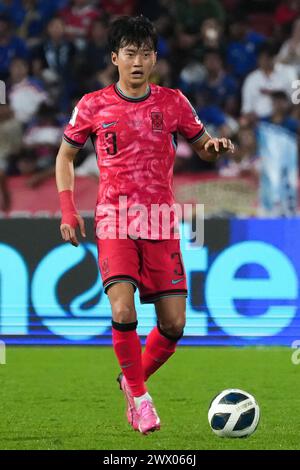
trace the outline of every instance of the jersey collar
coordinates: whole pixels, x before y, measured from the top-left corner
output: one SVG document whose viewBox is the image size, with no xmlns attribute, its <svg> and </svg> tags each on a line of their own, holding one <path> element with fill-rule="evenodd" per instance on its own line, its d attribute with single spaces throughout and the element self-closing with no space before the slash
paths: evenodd
<svg viewBox="0 0 300 470">
<path fill-rule="evenodd" d="M 145 95 L 136 98 L 125 95 L 118 86 L 118 85 L 116 82 L 114 85 L 114 89 L 116 93 L 118 96 L 126 101 L 133 102 L 140 102 L 145 100 L 149 97 L 151 93 L 151 89 L 149 85 L 147 91 Z"/>
</svg>

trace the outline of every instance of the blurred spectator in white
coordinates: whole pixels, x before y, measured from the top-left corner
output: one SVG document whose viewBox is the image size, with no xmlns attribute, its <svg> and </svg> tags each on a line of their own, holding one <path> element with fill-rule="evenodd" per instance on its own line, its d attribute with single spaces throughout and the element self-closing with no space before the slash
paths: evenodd
<svg viewBox="0 0 300 470">
<path fill-rule="evenodd" d="M 290 95 L 292 92 L 292 82 L 297 79 L 297 75 L 293 67 L 275 62 L 276 53 L 273 46 L 265 43 L 260 50 L 258 61 L 259 68 L 248 75 L 243 85 L 242 92 L 242 113 L 246 119 L 250 119 L 267 117 L 272 114 L 273 108 L 271 94 L 274 91 L 284 90 Z"/>
<path fill-rule="evenodd" d="M 8 92 L 8 97 L 11 109 L 14 111 L 15 118 L 23 124 L 26 124 L 30 121 L 37 111 L 40 105 L 47 100 L 47 94 L 38 81 L 30 77 L 28 63 L 24 60 L 19 58 L 15 58 L 10 65 L 10 75 L 9 79 L 10 85 Z"/>
<path fill-rule="evenodd" d="M 19 153 L 22 145 L 22 125 L 15 119 L 12 111 L 7 104 L 1 104 L 0 109 L 0 210 L 8 210 L 10 205 L 10 194 L 8 189 L 6 176 L 10 157 L 11 157 Z"/>
<path fill-rule="evenodd" d="M 297 73 L 297 76 L 300 77 L 300 17 L 294 23 L 291 37 L 283 44 L 281 48 L 277 57 L 277 61 L 284 64 L 287 64 L 294 67 Z"/>
<path fill-rule="evenodd" d="M 95 6 L 95 2 L 90 0 L 71 0 L 70 5 L 61 10 L 60 15 L 65 23 L 66 31 L 67 36 L 69 40 L 73 41 L 76 47 L 80 50 L 85 46 L 88 35 L 92 24 L 95 19 L 99 18 L 100 14 L 100 9 Z"/>
<path fill-rule="evenodd" d="M 45 40 L 37 47 L 32 52 L 32 64 L 34 75 L 42 79 L 51 97 L 52 101 L 58 102 L 61 110 L 64 111 L 68 110 L 70 99 L 75 86 L 75 54 L 76 50 L 73 44 L 66 39 L 65 24 L 61 17 L 54 17 L 49 22 L 47 26 L 47 34 Z"/>
<path fill-rule="evenodd" d="M 46 21 L 54 15 L 58 9 L 64 8 L 69 2 L 69 0 L 2 0 L 0 4 L 0 14 L 4 14 L 8 16 L 16 28 L 18 28 L 23 24 L 24 20 L 27 27 L 28 27 L 29 37 L 33 36 L 36 37 L 41 33 Z M 38 13 L 38 15 L 32 14 L 34 11 Z M 27 14 L 29 14 L 29 18 L 27 18 Z"/>
<path fill-rule="evenodd" d="M 31 187 L 36 187 L 48 178 L 54 175 L 54 171 L 56 155 L 61 142 L 62 130 L 56 119 L 56 114 L 54 109 L 46 104 L 42 104 L 39 110 L 35 120 L 27 130 L 24 135 L 23 142 L 26 155 L 30 153 L 35 156 L 35 163 L 32 169 L 32 176 L 26 183 Z M 22 155 L 18 162 L 17 167 L 22 170 Z"/>
<path fill-rule="evenodd" d="M 219 50 L 209 49 L 204 52 L 203 63 L 205 70 L 205 77 L 201 83 L 197 87 L 196 91 L 204 97 L 206 103 L 221 107 L 224 111 L 230 115 L 236 115 L 238 112 L 238 85 L 234 77 L 226 72 L 224 67 L 223 58 Z"/>
<path fill-rule="evenodd" d="M 299 121 L 294 118 L 290 115 L 291 104 L 290 99 L 284 91 L 272 93 L 273 107 L 273 114 L 266 119 L 262 119 L 258 125 L 258 150 L 260 157 L 260 188 L 259 192 L 260 206 L 260 214 L 264 216 L 290 216 L 296 214 L 298 199 L 297 191 L 298 181 L 298 147 Z"/>
<path fill-rule="evenodd" d="M 0 79 L 4 80 L 7 79 L 11 62 L 15 57 L 20 57 L 26 59 L 28 58 L 28 51 L 27 47 L 25 43 L 22 39 L 18 37 L 13 35 L 12 30 L 12 25 L 10 21 L 7 16 L 1 14 L 0 19 Z"/>
<path fill-rule="evenodd" d="M 99 176 L 99 168 L 97 164 L 97 158 L 94 152 L 89 154 L 88 155 L 83 162 L 79 166 L 75 168 L 75 172 L 76 176 L 89 176 L 95 178 L 98 182 Z"/>
<path fill-rule="evenodd" d="M 241 14 L 238 18 L 230 23 L 229 28 L 229 40 L 227 48 L 227 55 L 226 60 L 233 74 L 241 80 L 249 73 L 255 69 L 257 65 L 257 56 L 260 45 L 265 41 L 265 37 L 249 28 L 247 18 Z"/>
</svg>

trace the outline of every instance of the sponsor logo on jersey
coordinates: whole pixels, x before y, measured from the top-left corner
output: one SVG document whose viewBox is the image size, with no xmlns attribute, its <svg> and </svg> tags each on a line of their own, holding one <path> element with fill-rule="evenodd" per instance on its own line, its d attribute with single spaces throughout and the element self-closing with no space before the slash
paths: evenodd
<svg viewBox="0 0 300 470">
<path fill-rule="evenodd" d="M 108 128 L 116 124 L 116 121 L 108 123 L 103 123 L 102 126 L 102 128 Z"/>
<path fill-rule="evenodd" d="M 184 280 L 184 278 L 180 278 L 182 279 L 178 279 L 176 280 L 172 279 L 172 284 L 174 285 Z"/>
</svg>

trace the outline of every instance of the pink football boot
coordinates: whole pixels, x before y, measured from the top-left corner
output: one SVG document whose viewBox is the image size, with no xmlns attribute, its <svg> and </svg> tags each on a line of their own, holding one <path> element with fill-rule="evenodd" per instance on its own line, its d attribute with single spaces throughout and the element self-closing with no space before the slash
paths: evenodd
<svg viewBox="0 0 300 470">
<path fill-rule="evenodd" d="M 140 405 L 138 409 L 139 420 L 138 429 L 141 433 L 146 434 L 153 432 L 160 429 L 160 420 L 158 416 L 155 408 L 151 400 L 143 400 Z"/>
<path fill-rule="evenodd" d="M 118 382 L 120 386 L 120 390 L 122 390 L 124 394 L 125 398 L 127 402 L 127 408 L 126 412 L 127 418 L 129 423 L 135 431 L 139 430 L 139 415 L 136 409 L 133 396 L 132 395 L 129 387 L 126 380 L 125 376 L 121 373 L 120 373 L 117 379 Z"/>
</svg>

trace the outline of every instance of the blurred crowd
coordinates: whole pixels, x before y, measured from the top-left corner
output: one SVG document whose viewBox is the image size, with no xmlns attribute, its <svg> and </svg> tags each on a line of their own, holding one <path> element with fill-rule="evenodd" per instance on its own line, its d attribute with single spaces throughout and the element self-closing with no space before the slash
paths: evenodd
<svg viewBox="0 0 300 470">
<path fill-rule="evenodd" d="M 214 166 L 201 161 L 184 141 L 180 139 L 175 165 L 175 172 L 216 170 L 222 177 L 246 175 L 258 179 L 261 166 L 257 137 L 257 127 L 261 122 L 279 126 L 298 138 L 300 118 L 300 95 L 297 91 L 297 81 L 300 77 L 300 0 L 135 0 L 0 0 L 0 79 L 6 84 L 6 105 L 2 92 L 0 110 L 0 210 L 8 210 L 11 202 L 6 177 L 10 175 L 28 175 L 27 184 L 33 189 L 54 174 L 54 163 L 63 130 L 78 99 L 84 94 L 104 87 L 117 80 L 116 69 L 111 63 L 107 43 L 107 35 L 110 22 L 119 15 L 144 14 L 155 23 L 159 35 L 158 60 L 151 81 L 160 85 L 181 89 L 194 105 L 200 118 L 212 134 L 231 138 L 236 144 L 235 155 L 229 159 L 224 158 Z M 96 162 L 92 147 L 88 144 L 75 163 L 78 175 L 97 175 Z"/>
</svg>

